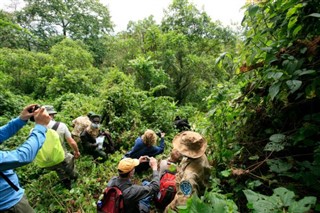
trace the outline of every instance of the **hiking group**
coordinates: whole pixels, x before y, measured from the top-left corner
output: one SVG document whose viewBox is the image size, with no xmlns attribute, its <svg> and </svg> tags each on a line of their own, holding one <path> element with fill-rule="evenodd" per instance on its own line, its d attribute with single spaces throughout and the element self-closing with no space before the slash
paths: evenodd
<svg viewBox="0 0 320 213">
<path fill-rule="evenodd" d="M 123 157 L 118 164 L 118 175 L 109 180 L 101 198 L 97 203 L 97 212 L 149 212 L 152 206 L 160 212 L 178 211 L 178 206 L 185 206 L 188 198 L 195 194 L 199 196 L 203 195 L 209 181 L 210 167 L 205 153 L 207 146 L 206 140 L 198 133 L 190 130 L 190 126 L 187 120 L 176 117 L 175 126 L 180 132 L 173 138 L 170 156 L 166 159 L 158 161 L 155 157 L 165 151 L 165 133 L 156 134 L 153 130 L 148 129 L 140 136 L 136 138 L 134 145 Z M 109 132 L 100 128 L 101 116 L 91 112 L 86 115 L 80 116 L 72 121 L 73 129 L 70 133 L 67 125 L 54 119 L 57 113 L 53 106 L 49 105 L 41 106 L 33 104 L 24 108 L 18 117 L 0 128 L 0 144 L 16 133 L 30 120 L 35 122 L 35 126 L 31 131 L 26 141 L 15 150 L 7 151 L 0 150 L 0 213 L 28 213 L 34 212 L 27 199 L 19 183 L 18 177 L 13 169 L 25 165 L 34 161 L 37 166 L 56 172 L 62 185 L 71 190 L 72 184 L 79 177 L 75 167 L 75 160 L 83 154 L 92 156 L 96 164 L 108 160 L 108 155 L 114 153 L 116 148 Z M 131 181 L 135 173 L 143 175 L 151 168 L 153 177 L 140 180 L 141 184 L 135 184 Z M 66 141 L 72 151 L 72 154 L 67 150 Z M 158 137 L 161 144 L 156 145 Z"/>
</svg>

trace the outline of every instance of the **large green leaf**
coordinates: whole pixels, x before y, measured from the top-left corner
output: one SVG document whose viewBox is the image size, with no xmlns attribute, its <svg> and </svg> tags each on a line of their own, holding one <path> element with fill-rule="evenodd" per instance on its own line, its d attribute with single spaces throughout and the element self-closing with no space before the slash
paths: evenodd
<svg viewBox="0 0 320 213">
<path fill-rule="evenodd" d="M 274 134 L 270 136 L 269 139 L 270 141 L 278 143 L 284 141 L 284 139 L 287 137 L 283 134 Z"/>
<path fill-rule="evenodd" d="M 279 81 L 278 83 L 274 84 L 269 87 L 269 94 L 271 98 L 272 101 L 278 93 L 279 93 L 281 84 Z"/>
<path fill-rule="evenodd" d="M 270 171 L 278 173 L 282 173 L 286 172 L 292 168 L 292 164 L 291 164 L 279 159 L 269 159 L 271 160 L 267 160 L 267 164 L 269 165 Z"/>
<path fill-rule="evenodd" d="M 248 201 L 247 207 L 253 210 L 253 212 L 261 213 L 262 212 L 268 213 L 275 212 L 283 212 L 284 208 L 290 207 L 288 212 L 293 213 L 297 213 L 308 212 L 312 205 L 316 204 L 316 197 L 305 197 L 298 202 L 294 201 L 295 193 L 283 187 L 280 187 L 275 189 L 272 196 L 266 196 L 255 192 L 251 190 L 243 190 L 244 193 Z"/>
<path fill-rule="evenodd" d="M 270 72 L 267 74 L 267 78 L 271 79 L 271 78 L 275 80 L 279 80 L 283 75 L 283 73 L 281 72 Z"/>
<path fill-rule="evenodd" d="M 264 151 L 273 151 L 277 152 L 282 150 L 284 149 L 284 145 L 279 143 L 271 142 L 270 142 L 264 147 Z"/>
<path fill-rule="evenodd" d="M 289 80 L 287 81 L 286 82 L 286 83 L 290 90 L 290 93 L 294 93 L 296 91 L 301 87 L 302 83 L 302 81 L 298 80 Z"/>
<path fill-rule="evenodd" d="M 247 206 L 255 211 L 252 212 L 263 213 L 275 212 L 276 207 L 274 203 L 269 198 L 269 197 L 255 192 L 251 190 L 243 190 L 244 193 L 248 201 L 248 202 Z"/>
<path fill-rule="evenodd" d="M 279 187 L 274 190 L 274 192 L 273 196 L 276 196 L 280 198 L 282 202 L 282 205 L 288 207 L 286 206 L 290 206 L 293 203 L 295 195 L 294 192 L 290 191 L 287 189 L 283 187 Z"/>
<path fill-rule="evenodd" d="M 317 199 L 315 198 L 317 197 L 309 196 L 307 197 L 305 197 L 297 202 L 296 201 L 292 203 L 288 210 L 289 213 L 295 213 L 308 212 L 313 205 L 315 205 Z"/>
</svg>

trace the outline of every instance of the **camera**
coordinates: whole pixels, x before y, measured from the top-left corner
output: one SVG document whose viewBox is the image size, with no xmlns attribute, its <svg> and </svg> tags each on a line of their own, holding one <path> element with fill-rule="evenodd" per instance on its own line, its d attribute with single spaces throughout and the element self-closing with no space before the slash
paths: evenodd
<svg viewBox="0 0 320 213">
<path fill-rule="evenodd" d="M 161 131 L 160 131 L 155 134 L 160 138 L 161 138 Z"/>
<path fill-rule="evenodd" d="M 39 105 L 35 105 L 34 107 L 29 109 L 28 112 L 31 113 L 32 113 L 36 110 L 42 107 Z M 34 120 L 34 116 L 32 116 L 31 118 L 30 116 L 30 121 L 34 121 L 32 122 L 36 121 Z"/>
<path fill-rule="evenodd" d="M 150 161 L 150 157 L 146 156 L 145 159 L 148 163 Z"/>
</svg>

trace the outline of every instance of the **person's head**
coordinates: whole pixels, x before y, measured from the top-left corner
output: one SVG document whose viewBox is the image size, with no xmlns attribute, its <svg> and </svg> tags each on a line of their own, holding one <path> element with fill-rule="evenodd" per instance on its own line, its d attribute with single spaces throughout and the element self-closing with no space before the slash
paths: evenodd
<svg viewBox="0 0 320 213">
<path fill-rule="evenodd" d="M 205 152 L 207 147 L 207 142 L 204 137 L 203 137 L 198 133 L 191 131 L 185 131 L 175 136 L 173 140 L 173 148 L 175 149 L 184 156 L 185 156 L 189 158 L 198 158 L 202 156 Z"/>
<path fill-rule="evenodd" d="M 174 163 L 180 162 L 182 160 L 183 156 L 177 149 L 172 149 L 172 152 L 171 150 L 169 161 L 173 162 Z"/>
<path fill-rule="evenodd" d="M 133 176 L 134 175 L 135 167 L 139 165 L 139 160 L 137 159 L 127 158 L 125 158 L 121 160 L 118 165 L 118 172 L 120 177 L 124 178 L 128 178 Z"/>
<path fill-rule="evenodd" d="M 44 106 L 46 110 L 52 119 L 54 118 L 55 114 L 57 114 L 57 113 L 53 106 L 51 105 L 44 105 L 43 108 Z"/>
<path fill-rule="evenodd" d="M 175 121 L 181 120 L 180 116 L 176 116 L 175 119 Z"/>
<path fill-rule="evenodd" d="M 144 143 L 145 144 L 148 146 L 154 146 L 152 145 L 156 144 L 157 137 L 156 133 L 152 130 L 149 129 L 145 131 L 141 138 L 142 138 L 142 140 Z"/>
<path fill-rule="evenodd" d="M 95 113 L 91 111 L 87 113 L 87 117 L 89 117 L 89 119 L 92 117 L 90 116 L 95 114 Z"/>
<path fill-rule="evenodd" d="M 91 124 L 91 128 L 94 129 L 99 129 L 100 125 L 101 119 L 100 115 L 95 114 L 91 114 L 90 118 Z"/>
</svg>

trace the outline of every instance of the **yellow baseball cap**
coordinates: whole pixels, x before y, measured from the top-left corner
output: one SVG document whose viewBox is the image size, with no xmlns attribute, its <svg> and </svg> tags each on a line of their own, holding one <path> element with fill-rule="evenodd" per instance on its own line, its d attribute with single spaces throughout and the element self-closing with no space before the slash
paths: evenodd
<svg viewBox="0 0 320 213">
<path fill-rule="evenodd" d="M 140 162 L 139 161 L 138 159 L 126 158 L 125 158 L 121 160 L 118 165 L 118 169 L 121 174 L 129 173 L 132 170 L 137 166 L 138 166 Z"/>
</svg>

